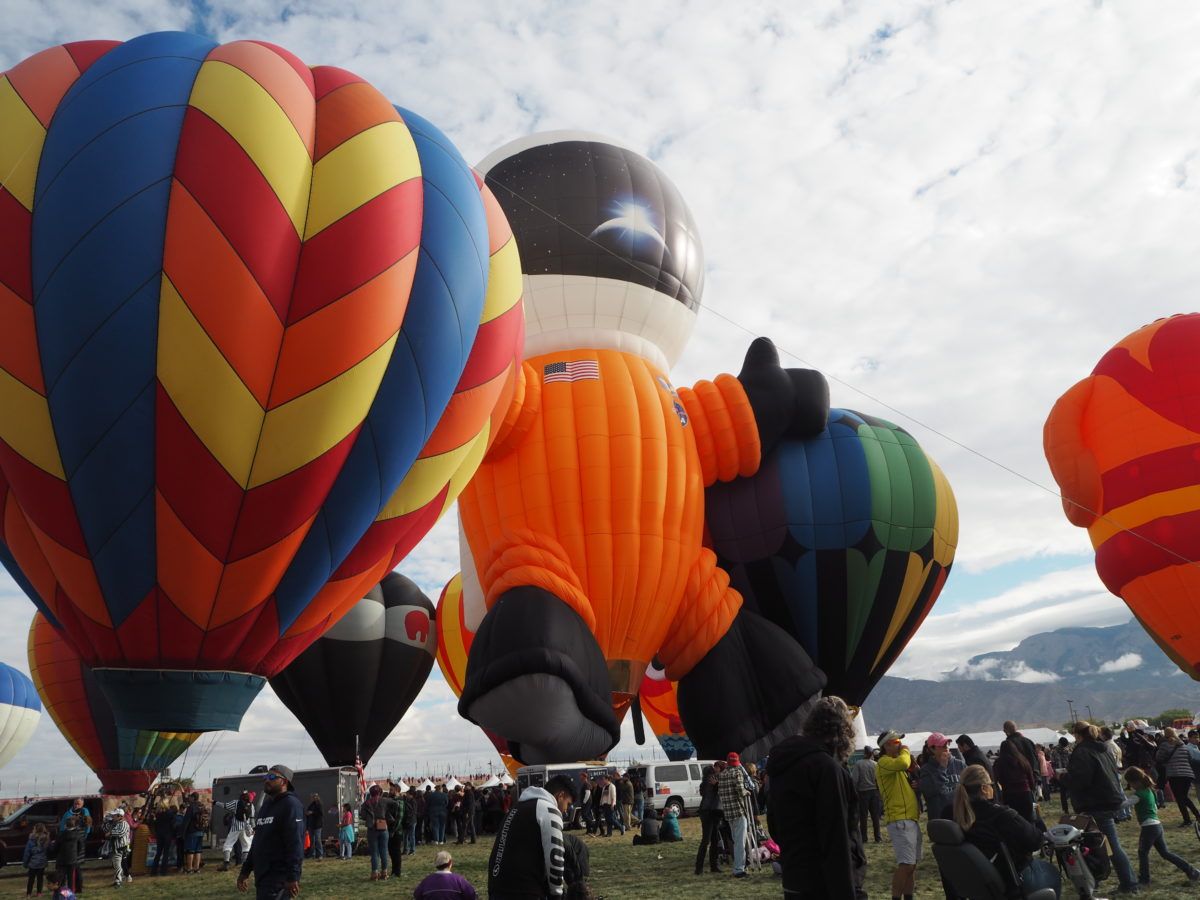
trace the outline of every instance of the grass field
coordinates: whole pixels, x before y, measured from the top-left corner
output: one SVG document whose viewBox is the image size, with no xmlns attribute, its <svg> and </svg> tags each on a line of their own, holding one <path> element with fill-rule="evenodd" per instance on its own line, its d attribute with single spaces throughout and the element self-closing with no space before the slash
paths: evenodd
<svg viewBox="0 0 1200 900">
<path fill-rule="evenodd" d="M 728 869 L 718 874 L 693 875 L 699 832 L 698 819 L 683 820 L 684 842 L 645 847 L 632 847 L 628 838 L 585 839 L 591 851 L 593 892 L 609 900 L 683 900 L 687 898 L 782 897 L 781 881 L 766 870 L 742 881 L 731 878 Z M 348 861 L 305 861 L 301 897 L 325 900 L 355 900 L 372 897 L 410 897 L 417 882 L 431 870 L 436 847 L 420 846 L 415 856 L 404 858 L 402 875 L 384 882 L 369 882 L 369 858 L 359 855 Z M 119 890 L 112 889 L 109 864 L 91 860 L 86 869 L 86 897 L 118 896 L 125 900 L 148 898 L 182 898 L 201 900 L 236 897 L 235 872 L 218 873 L 219 852 L 205 853 L 205 866 L 199 876 L 139 877 Z M 1148 900 L 1169 900 L 1197 894 L 1179 871 L 1152 853 L 1153 884 L 1141 893 Z M 455 870 L 469 879 L 486 897 L 486 866 L 492 839 L 487 835 L 474 846 L 445 845 L 455 855 Z M 890 897 L 891 847 L 886 841 L 882 844 L 868 843 L 868 894 L 874 900 Z M 1192 830 L 1180 828 L 1177 810 L 1162 810 L 1169 849 L 1185 858 L 1200 863 L 1200 844 Z M 925 900 L 940 900 L 943 896 L 934 861 L 928 855 L 918 867 L 916 896 Z M 18 865 L 0 869 L 0 897 L 24 897 L 25 873 Z M 1122 842 L 1136 870 L 1137 825 L 1129 822 L 1119 826 Z M 1107 897 L 1116 892 L 1115 875 L 1100 885 L 1100 896 Z"/>
</svg>

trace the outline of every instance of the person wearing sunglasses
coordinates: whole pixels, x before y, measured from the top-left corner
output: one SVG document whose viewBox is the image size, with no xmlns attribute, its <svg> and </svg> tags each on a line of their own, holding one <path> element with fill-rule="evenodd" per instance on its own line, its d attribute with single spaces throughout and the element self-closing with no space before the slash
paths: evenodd
<svg viewBox="0 0 1200 900">
<path fill-rule="evenodd" d="M 264 800 L 254 825 L 255 836 L 243 863 L 237 882 L 238 891 L 247 891 L 250 873 L 254 873 L 256 900 L 271 900 L 283 896 L 295 897 L 299 894 L 305 837 L 305 815 L 303 805 L 293 792 L 293 772 L 285 765 L 272 765 L 264 776 Z"/>
</svg>

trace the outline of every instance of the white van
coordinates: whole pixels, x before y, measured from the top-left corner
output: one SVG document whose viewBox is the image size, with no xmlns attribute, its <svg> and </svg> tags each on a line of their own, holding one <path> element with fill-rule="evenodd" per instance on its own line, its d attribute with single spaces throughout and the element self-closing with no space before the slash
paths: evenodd
<svg viewBox="0 0 1200 900">
<path fill-rule="evenodd" d="M 679 816 L 696 813 L 701 800 L 700 788 L 703 770 L 714 763 L 710 760 L 688 760 L 679 762 L 636 763 L 628 768 L 627 773 L 648 790 L 653 790 L 653 806 L 660 815 L 666 808 L 670 808 Z"/>
</svg>

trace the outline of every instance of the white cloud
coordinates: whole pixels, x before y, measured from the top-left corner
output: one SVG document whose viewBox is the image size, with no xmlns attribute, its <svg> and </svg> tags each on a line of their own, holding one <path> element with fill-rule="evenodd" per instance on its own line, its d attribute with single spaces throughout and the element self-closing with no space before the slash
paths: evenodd
<svg viewBox="0 0 1200 900">
<path fill-rule="evenodd" d="M 1140 654 L 1131 652 L 1123 655 L 1113 660 L 1107 661 L 1100 665 L 1097 671 L 1102 674 L 1120 672 L 1136 668 L 1142 664 L 1143 660 Z"/>
<path fill-rule="evenodd" d="M 1087 535 L 1065 523 L 1041 449 L 1041 427 L 1052 402 L 1121 337 L 1158 316 L 1195 309 L 1200 265 L 1191 237 L 1200 208 L 1200 138 L 1189 115 L 1200 67 L 1193 48 L 1200 7 L 1182 0 L 1157 4 L 1005 3 L 998 0 L 938 5 L 901 0 L 819 1 L 783 9 L 754 0 L 733 17 L 718 3 L 631 5 L 455 2 L 452 15 L 433 1 L 289 2 L 286 17 L 273 0 L 215 0 L 195 7 L 139 0 L 11 0 L 0 39 L 0 69 L 59 41 L 132 36 L 161 28 L 206 27 L 222 40 L 253 37 L 281 44 L 309 63 L 348 67 L 444 129 L 472 163 L 514 136 L 549 128 L 597 129 L 653 154 L 691 202 L 707 251 L 708 281 L 701 320 L 673 379 L 680 384 L 738 369 L 751 334 L 771 334 L 793 364 L 812 364 L 831 376 L 834 403 L 887 417 L 910 429 L 946 472 L 959 501 L 961 532 L 956 569 L 984 573 L 1002 564 L 1088 551 Z M 947 615 L 934 611 L 893 669 L 896 674 L 936 676 L 983 651 L 1010 648 L 1028 634 L 1067 625 L 1112 624 L 1129 616 L 1088 569 L 1072 567 Z M 458 719 L 444 689 L 432 683 L 380 755 L 390 761 L 485 757 L 487 738 Z M 205 764 L 240 767 L 270 750 L 303 765 L 317 761 L 305 737 L 271 697 L 256 702 L 240 734 L 223 736 Z M 458 567 L 453 527 L 443 524 L 401 567 L 434 597 Z M 43 721 L 32 746 L 3 773 L 6 779 L 80 767 Z M 31 609 L 6 582 L 0 608 L 5 621 L 27 621 Z M 16 665 L 24 658 L 23 629 L 0 631 L 0 657 Z"/>
</svg>

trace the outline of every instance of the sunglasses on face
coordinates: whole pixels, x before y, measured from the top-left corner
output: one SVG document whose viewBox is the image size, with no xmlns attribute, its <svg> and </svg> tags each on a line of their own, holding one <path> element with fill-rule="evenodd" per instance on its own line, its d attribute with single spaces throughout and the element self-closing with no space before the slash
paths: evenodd
<svg viewBox="0 0 1200 900">
<path fill-rule="evenodd" d="M 276 773 L 268 773 L 263 776 L 263 781 L 272 781 L 276 779 L 280 779 L 284 777 Z"/>
</svg>

